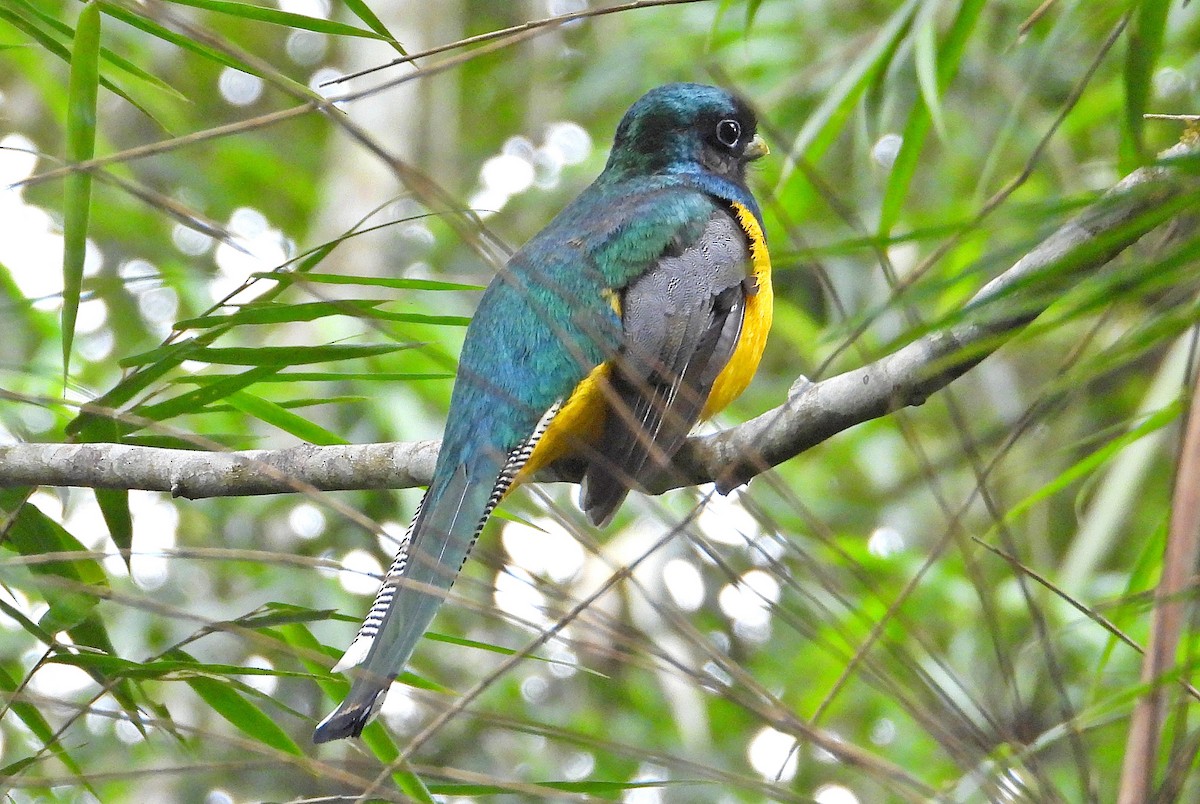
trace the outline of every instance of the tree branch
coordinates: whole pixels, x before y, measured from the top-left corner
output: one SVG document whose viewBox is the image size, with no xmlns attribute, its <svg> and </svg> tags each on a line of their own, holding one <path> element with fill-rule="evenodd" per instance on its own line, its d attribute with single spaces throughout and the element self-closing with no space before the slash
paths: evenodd
<svg viewBox="0 0 1200 804">
<path fill-rule="evenodd" d="M 1036 318 L 1072 284 L 1098 270 L 1149 231 L 1194 206 L 1199 185 L 1195 170 L 1200 144 L 1189 140 L 1163 153 L 1157 164 L 1134 171 L 981 290 L 962 311 L 957 322 L 932 332 L 869 365 L 814 383 L 799 380 L 785 403 L 745 423 L 712 435 L 689 438 L 670 473 L 642 479 L 651 494 L 682 486 L 714 481 L 725 492 L 848 428 L 924 400 L 970 369 Z M 439 443 L 429 441 L 341 446 L 303 445 L 285 449 L 232 452 L 192 451 L 105 443 L 71 444 L 27 443 L 0 447 L 0 487 L 39 485 L 156 490 L 192 499 L 222 496 L 244 496 L 310 490 L 393 489 L 425 485 L 430 481 Z M 578 468 L 568 463 L 539 474 L 541 480 L 577 481 Z"/>
</svg>

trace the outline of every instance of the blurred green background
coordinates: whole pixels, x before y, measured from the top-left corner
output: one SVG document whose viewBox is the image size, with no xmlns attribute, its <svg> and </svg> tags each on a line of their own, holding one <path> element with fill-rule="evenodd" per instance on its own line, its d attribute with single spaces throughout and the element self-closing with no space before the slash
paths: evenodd
<svg viewBox="0 0 1200 804">
<path fill-rule="evenodd" d="M 417 490 L 184 501 L 149 492 L 0 489 L 0 686 L 6 688 L 0 769 L 10 801 L 298 801 L 364 793 L 380 799 L 868 802 L 1114 800 L 1141 657 L 1117 635 L 1146 644 L 1150 597 L 1160 570 L 1196 302 L 1194 234 L 1183 237 L 1154 236 L 1062 296 L 1036 324 L 927 404 L 847 431 L 722 499 L 696 489 L 631 499 L 607 530 L 587 527 L 564 483 L 523 490 L 489 526 L 434 629 L 363 743 L 311 746 L 310 729 L 346 688 L 326 671 L 349 641 L 420 494 Z M 724 84 L 753 101 L 774 154 L 753 170 L 775 266 L 776 324 L 759 377 L 715 426 L 729 426 L 780 404 L 798 375 L 819 379 L 876 359 L 951 318 L 972 294 L 1125 174 L 1179 138 L 1179 125 L 1141 119 L 1142 112 L 1195 113 L 1200 76 L 1200 9 L 1178 2 L 850 2 L 778 0 L 649 4 L 546 26 L 527 22 L 603 8 L 586 0 L 256 0 L 99 0 L 98 73 L 88 72 L 89 39 L 73 36 L 84 5 L 70 0 L 0 0 L 0 444 L 73 440 L 237 449 L 438 438 L 464 324 L 494 269 L 600 172 L 620 114 L 649 87 L 678 79 Z M 1196 797 L 1194 703 L 1173 686 L 1156 781 L 1165 799 Z M 637 568 L 512 671 L 490 679 L 496 667 L 634 561 Z M 112 160 L 88 174 L 46 176 L 93 147 Z M 79 305 L 65 390 L 61 312 Z M 442 45 L 445 50 L 337 84 L 329 80 Z M 1197 641 L 1187 631 L 1172 678 L 1190 674 Z M 332 502 L 363 512 L 383 536 L 331 508 Z M 134 417 L 78 414 L 89 400 Z M 99 86 L 94 125 L 86 113 L 88 79 Z"/>
</svg>

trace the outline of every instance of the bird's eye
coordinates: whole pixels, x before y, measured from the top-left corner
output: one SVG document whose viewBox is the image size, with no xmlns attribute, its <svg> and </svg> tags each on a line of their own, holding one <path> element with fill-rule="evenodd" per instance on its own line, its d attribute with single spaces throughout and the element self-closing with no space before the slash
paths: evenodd
<svg viewBox="0 0 1200 804">
<path fill-rule="evenodd" d="M 741 135 L 741 126 L 735 119 L 724 119 L 717 124 L 716 131 L 716 137 L 719 142 L 725 146 L 731 148 L 736 145 Z"/>
</svg>

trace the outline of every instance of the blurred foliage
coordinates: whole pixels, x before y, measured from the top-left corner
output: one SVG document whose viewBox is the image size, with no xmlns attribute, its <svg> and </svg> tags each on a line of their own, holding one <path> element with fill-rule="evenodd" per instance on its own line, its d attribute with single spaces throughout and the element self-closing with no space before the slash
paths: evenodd
<svg viewBox="0 0 1200 804">
<path fill-rule="evenodd" d="M 848 431 L 721 500 L 690 490 L 630 501 L 606 533 L 586 527 L 566 486 L 518 493 L 486 532 L 434 629 L 362 743 L 311 747 L 310 729 L 346 688 L 328 669 L 350 637 L 402 528 L 417 491 L 173 502 L 153 493 L 44 489 L 0 493 L 0 684 L 5 688 L 0 769 L 10 800 L 296 800 L 366 791 L 385 800 L 486 797 L 725 801 L 1087 800 L 1115 788 L 1138 677 L 1151 591 L 1159 573 L 1195 298 L 1195 241 L 1161 236 L 1143 243 L 1061 298 L 1035 326 L 925 405 Z M 724 83 L 754 101 L 775 154 L 753 175 L 776 265 L 777 323 L 759 378 L 720 422 L 736 422 L 779 404 L 797 375 L 821 378 L 883 355 L 956 312 L 973 293 L 1122 175 L 1177 139 L 1179 130 L 1142 112 L 1193 113 L 1200 80 L 1198 4 L 912 0 L 901 4 L 771 0 L 657 4 L 526 29 L 525 22 L 588 8 L 586 1 L 362 0 L 95 0 L 0 0 L 0 184 L 32 180 L 0 191 L 0 441 L 112 441 L 210 449 L 435 438 L 440 431 L 464 320 L 504 252 L 536 232 L 600 170 L 618 117 L 646 88 L 675 79 Z M 1194 702 L 1172 685 L 1159 772 L 1194 766 Z M 495 679 L 492 670 L 582 601 L 589 602 L 558 638 Z M 333 85 L 331 78 L 389 62 L 404 51 L 418 60 Z M 1188 678 L 1197 646 L 1187 633 L 1172 680 Z M 82 15 L 99 12 L 99 39 L 73 36 Z M 594 598 L 612 572 L 636 561 L 632 577 Z M 378 533 L 344 517 L 330 502 L 361 511 Z M 59 170 L 95 151 L 91 172 Z M 1179 798 L 1195 801 L 1200 783 L 1187 777 Z M 62 311 L 78 305 L 78 322 L 64 334 Z M 498 39 L 452 43 L 516 26 Z"/>
</svg>

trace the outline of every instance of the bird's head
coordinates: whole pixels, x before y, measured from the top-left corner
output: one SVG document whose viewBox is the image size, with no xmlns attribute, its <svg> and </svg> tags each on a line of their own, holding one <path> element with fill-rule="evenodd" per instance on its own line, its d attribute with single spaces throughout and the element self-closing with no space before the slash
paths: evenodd
<svg viewBox="0 0 1200 804">
<path fill-rule="evenodd" d="M 767 154 L 769 149 L 757 134 L 757 119 L 749 104 L 724 89 L 692 83 L 672 83 L 650 90 L 627 111 L 617 129 L 606 171 L 652 173 L 702 169 L 740 184 L 744 183 L 746 164 Z"/>
</svg>

